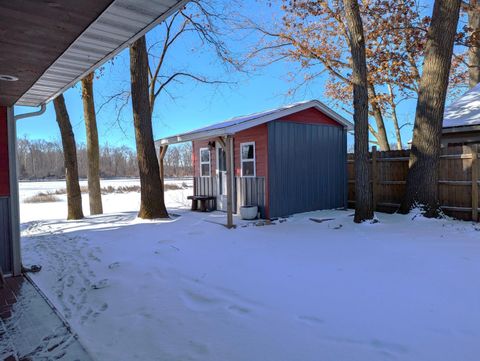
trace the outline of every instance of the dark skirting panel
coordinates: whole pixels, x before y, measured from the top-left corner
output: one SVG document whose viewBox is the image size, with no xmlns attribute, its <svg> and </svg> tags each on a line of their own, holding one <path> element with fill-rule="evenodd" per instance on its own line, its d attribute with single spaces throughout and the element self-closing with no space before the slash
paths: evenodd
<svg viewBox="0 0 480 361">
<path fill-rule="evenodd" d="M 268 124 L 269 154 L 269 195 L 270 217 L 284 216 L 309 211 L 325 209 L 332 209 L 346 206 L 347 183 L 346 172 L 346 130 L 340 127 L 325 125 L 316 125 L 274 121 Z"/>
<path fill-rule="evenodd" d="M 0 265 L 4 273 L 8 274 L 12 272 L 11 255 L 11 229 L 10 216 L 9 197 L 0 197 Z"/>
</svg>

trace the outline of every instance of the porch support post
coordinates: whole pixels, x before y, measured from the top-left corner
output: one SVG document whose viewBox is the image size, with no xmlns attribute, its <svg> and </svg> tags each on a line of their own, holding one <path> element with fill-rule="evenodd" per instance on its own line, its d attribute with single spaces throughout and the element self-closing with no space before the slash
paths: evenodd
<svg viewBox="0 0 480 361">
<path fill-rule="evenodd" d="M 21 261 L 20 238 L 19 197 L 17 171 L 17 163 L 16 159 L 17 149 L 16 120 L 14 116 L 13 106 L 7 109 L 8 139 L 9 169 L 10 197 L 10 216 L 11 228 L 12 250 L 12 274 L 16 276 L 20 275 L 22 266 Z M 42 109 L 44 112 L 44 108 L 42 105 Z"/>
<path fill-rule="evenodd" d="M 165 186 L 164 167 L 164 159 L 166 152 L 168 148 L 168 145 L 162 145 L 164 146 L 160 146 L 159 155 L 159 162 L 160 174 L 162 185 L 162 191 L 165 191 Z"/>
<path fill-rule="evenodd" d="M 225 148 L 226 164 L 226 171 L 227 199 L 227 228 L 234 228 L 233 219 L 233 185 L 232 187 L 233 181 L 233 160 L 232 162 L 233 156 L 233 138 L 230 136 L 226 136 L 224 142 L 226 146 Z"/>
</svg>

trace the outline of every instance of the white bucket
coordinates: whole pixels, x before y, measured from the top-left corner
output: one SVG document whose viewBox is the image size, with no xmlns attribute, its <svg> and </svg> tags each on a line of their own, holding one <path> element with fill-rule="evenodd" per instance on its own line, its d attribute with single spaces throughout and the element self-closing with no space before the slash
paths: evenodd
<svg viewBox="0 0 480 361">
<path fill-rule="evenodd" d="M 245 220 L 252 220 L 256 218 L 257 218 L 258 210 L 258 206 L 241 206 L 240 209 L 240 214 L 242 219 Z"/>
</svg>

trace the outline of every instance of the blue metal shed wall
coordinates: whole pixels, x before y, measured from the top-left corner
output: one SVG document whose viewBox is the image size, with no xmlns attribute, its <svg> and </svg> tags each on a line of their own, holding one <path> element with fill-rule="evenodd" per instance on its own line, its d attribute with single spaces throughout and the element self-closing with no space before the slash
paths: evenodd
<svg viewBox="0 0 480 361">
<path fill-rule="evenodd" d="M 342 128 L 328 125 L 298 124 L 300 123 L 272 121 L 268 124 L 269 195 L 270 217 L 282 216 L 309 211 L 342 207 L 346 206 L 347 185 L 346 164 L 347 153 L 346 136 L 346 130 Z"/>
<path fill-rule="evenodd" d="M 9 197 L 0 197 L 0 265 L 4 273 L 12 273 L 11 254 L 11 229 L 10 216 Z"/>
</svg>

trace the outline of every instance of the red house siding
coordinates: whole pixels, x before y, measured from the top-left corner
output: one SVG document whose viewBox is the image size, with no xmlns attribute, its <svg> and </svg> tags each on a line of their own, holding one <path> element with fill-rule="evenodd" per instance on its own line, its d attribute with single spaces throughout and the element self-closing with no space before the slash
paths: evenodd
<svg viewBox="0 0 480 361">
<path fill-rule="evenodd" d="M 342 125 L 332 119 L 315 108 L 310 108 L 287 116 L 277 120 L 278 121 L 285 121 L 298 123 L 311 124 L 320 124 L 331 125 L 340 127 L 344 127 Z"/>
<path fill-rule="evenodd" d="M 9 181 L 9 168 L 8 145 L 8 138 L 7 115 L 7 107 L 0 107 L 0 196 L 10 196 Z"/>
</svg>

